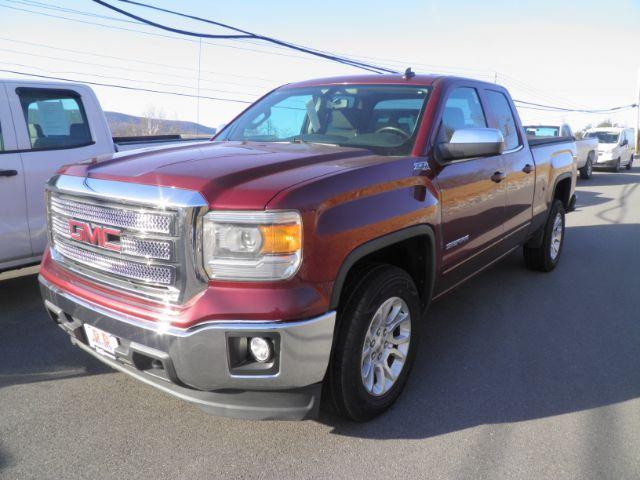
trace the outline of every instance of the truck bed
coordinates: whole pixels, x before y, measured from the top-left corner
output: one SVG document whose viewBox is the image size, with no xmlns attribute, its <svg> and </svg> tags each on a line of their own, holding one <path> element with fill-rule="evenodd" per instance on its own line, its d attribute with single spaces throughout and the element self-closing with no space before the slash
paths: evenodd
<svg viewBox="0 0 640 480">
<path fill-rule="evenodd" d="M 570 142 L 575 142 L 574 137 L 562 136 L 564 137 L 554 136 L 545 137 L 535 136 L 527 136 L 528 142 L 531 148 L 535 148 L 539 146 L 559 143 Z"/>
</svg>

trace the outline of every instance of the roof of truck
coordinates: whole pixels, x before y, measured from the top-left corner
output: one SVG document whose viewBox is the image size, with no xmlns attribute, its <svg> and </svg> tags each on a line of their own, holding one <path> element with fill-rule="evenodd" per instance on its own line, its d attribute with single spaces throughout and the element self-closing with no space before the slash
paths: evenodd
<svg viewBox="0 0 640 480">
<path fill-rule="evenodd" d="M 36 80 L 17 78 L 4 78 L 0 77 L 0 84 L 11 83 L 16 83 L 22 86 L 31 86 L 35 87 L 42 86 L 46 85 L 47 86 L 53 85 L 63 87 L 88 87 L 88 86 L 79 82 L 56 81 L 54 80 Z"/>
<path fill-rule="evenodd" d="M 363 74 L 355 75 L 341 76 L 313 79 L 286 84 L 279 88 L 284 89 L 306 87 L 316 87 L 330 85 L 402 85 L 425 86 L 434 86 L 436 83 L 462 81 L 478 84 L 490 85 L 495 88 L 501 86 L 492 83 L 472 78 L 433 74 L 416 74 L 409 78 L 405 78 L 404 74 Z"/>
<path fill-rule="evenodd" d="M 402 74 L 384 74 L 380 75 L 374 74 L 366 74 L 364 75 L 358 75 L 340 76 L 314 79 L 298 82 L 286 84 L 282 88 L 293 88 L 317 86 L 330 85 L 369 84 L 392 84 L 405 85 L 430 86 L 437 80 L 444 77 L 440 75 L 416 75 L 406 80 Z"/>
</svg>

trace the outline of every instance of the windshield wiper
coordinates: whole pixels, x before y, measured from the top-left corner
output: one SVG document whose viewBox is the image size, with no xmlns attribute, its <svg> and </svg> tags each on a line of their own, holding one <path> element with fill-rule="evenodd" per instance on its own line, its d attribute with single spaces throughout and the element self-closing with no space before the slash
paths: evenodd
<svg viewBox="0 0 640 480">
<path fill-rule="evenodd" d="M 325 145 L 339 147 L 342 145 L 327 142 L 311 141 L 303 139 L 301 136 L 297 136 L 299 137 L 293 137 L 290 141 L 290 143 L 314 144 L 319 145 Z"/>
</svg>

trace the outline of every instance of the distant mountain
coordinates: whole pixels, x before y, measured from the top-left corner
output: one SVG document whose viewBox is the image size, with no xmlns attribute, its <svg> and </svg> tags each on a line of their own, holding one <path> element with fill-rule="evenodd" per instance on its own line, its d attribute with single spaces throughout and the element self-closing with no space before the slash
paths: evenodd
<svg viewBox="0 0 640 480">
<path fill-rule="evenodd" d="M 105 114 L 113 136 L 154 135 L 174 134 L 193 135 L 215 135 L 216 129 L 192 122 L 187 121 L 160 119 L 153 119 L 115 112 L 106 111 Z"/>
</svg>

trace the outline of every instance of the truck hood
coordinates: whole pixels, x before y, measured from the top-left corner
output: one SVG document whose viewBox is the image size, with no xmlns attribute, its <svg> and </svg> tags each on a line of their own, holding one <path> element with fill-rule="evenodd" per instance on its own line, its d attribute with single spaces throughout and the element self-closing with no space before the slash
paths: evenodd
<svg viewBox="0 0 640 480">
<path fill-rule="evenodd" d="M 296 184 L 310 179 L 366 164 L 384 161 L 386 157 L 373 155 L 369 150 L 312 144 L 228 142 L 213 142 L 206 144 L 194 144 L 162 148 L 137 150 L 96 157 L 82 163 L 66 167 L 59 173 L 127 182 L 187 189 L 200 191 L 212 208 L 229 209 L 262 209 L 279 192 Z"/>
</svg>

